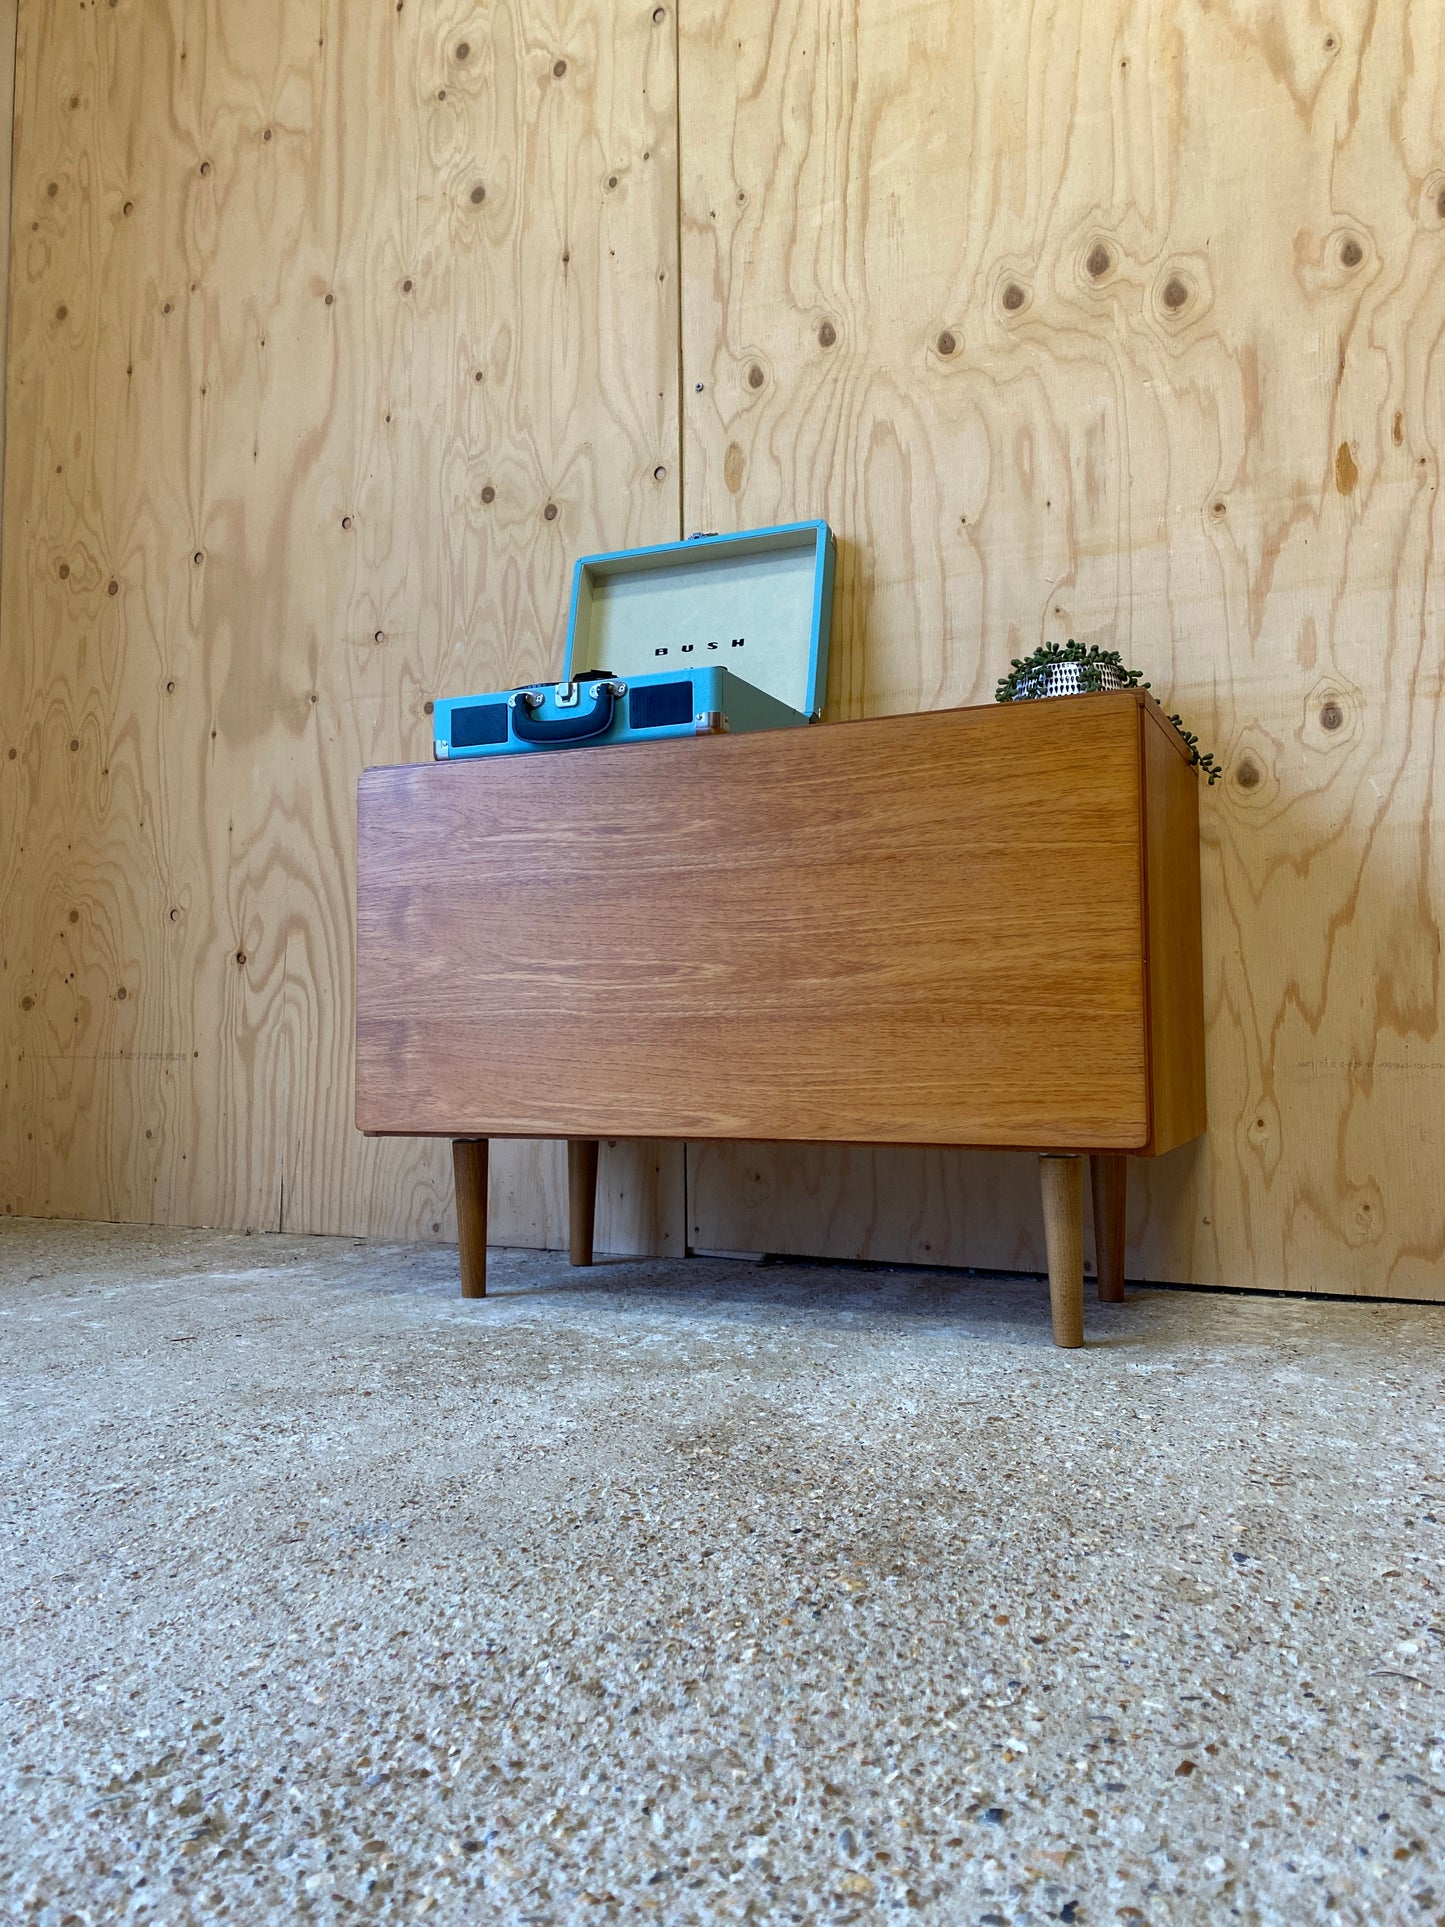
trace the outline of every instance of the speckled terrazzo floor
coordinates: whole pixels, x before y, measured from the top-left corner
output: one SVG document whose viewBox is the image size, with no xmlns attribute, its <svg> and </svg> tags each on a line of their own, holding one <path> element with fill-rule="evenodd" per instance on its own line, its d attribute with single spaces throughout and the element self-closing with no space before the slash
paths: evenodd
<svg viewBox="0 0 1445 1927">
<path fill-rule="evenodd" d="M 274 1921 L 687 1922 L 1445 1922 L 1445 1310 L 1148 1293 L 1089 1316 L 1090 1349 L 1055 1352 L 1040 1284 L 733 1264 L 611 1263 L 585 1275 L 548 1256 L 496 1253 L 491 1301 L 462 1304 L 448 1251 L 7 1222 L 0 1248 L 0 1921 L 54 1923 Z"/>
</svg>

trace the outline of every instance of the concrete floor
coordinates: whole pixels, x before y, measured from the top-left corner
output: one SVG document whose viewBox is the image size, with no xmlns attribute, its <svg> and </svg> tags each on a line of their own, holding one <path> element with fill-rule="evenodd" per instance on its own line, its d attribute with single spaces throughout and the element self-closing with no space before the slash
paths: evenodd
<svg viewBox="0 0 1445 1927">
<path fill-rule="evenodd" d="M 584 1275 L 539 1254 L 496 1253 L 491 1301 L 460 1303 L 449 1251 L 7 1222 L 0 1232 L 0 1921 L 54 1923 L 270 1921 L 689 1922 L 1445 1922 L 1445 1310 L 1147 1293 L 1089 1316 L 1090 1349 L 1054 1351 L 1042 1284 L 805 1268 L 616 1262 Z"/>
</svg>

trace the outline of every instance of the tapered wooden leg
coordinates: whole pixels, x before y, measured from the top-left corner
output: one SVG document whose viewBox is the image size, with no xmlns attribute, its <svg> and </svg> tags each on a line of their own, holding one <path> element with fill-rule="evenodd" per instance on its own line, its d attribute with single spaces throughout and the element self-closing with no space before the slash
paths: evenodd
<svg viewBox="0 0 1445 1927">
<path fill-rule="evenodd" d="M 479 1299 L 486 1296 L 489 1144 L 485 1139 L 460 1139 L 453 1142 L 456 1202 L 459 1231 L 461 1288 L 464 1299 Z"/>
<path fill-rule="evenodd" d="M 568 1140 L 568 1154 L 570 1261 L 573 1266 L 589 1266 L 593 1263 L 597 1183 L 598 1179 L 599 1144 L 597 1140 Z"/>
<path fill-rule="evenodd" d="M 1092 1199 L 1095 1233 L 1095 1255 L 1099 1301 L 1105 1303 L 1123 1303 L 1125 1298 L 1124 1281 L 1127 1180 L 1127 1158 L 1122 1154 L 1095 1153 L 1090 1158 Z"/>
<path fill-rule="evenodd" d="M 1078 1156 L 1044 1153 L 1040 1159 L 1041 1185 L 1044 1211 L 1054 1343 L 1071 1349 L 1083 1345 L 1083 1202 L 1081 1165 Z"/>
</svg>

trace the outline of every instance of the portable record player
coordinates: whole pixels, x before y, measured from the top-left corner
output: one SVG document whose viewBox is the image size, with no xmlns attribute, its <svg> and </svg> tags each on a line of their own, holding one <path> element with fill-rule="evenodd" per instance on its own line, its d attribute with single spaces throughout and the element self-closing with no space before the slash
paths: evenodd
<svg viewBox="0 0 1445 1927">
<path fill-rule="evenodd" d="M 562 681 L 436 702 L 434 712 L 434 755 L 445 760 L 804 725 L 818 719 L 826 687 L 835 544 L 826 522 L 814 521 L 583 558 L 576 566 Z"/>
</svg>

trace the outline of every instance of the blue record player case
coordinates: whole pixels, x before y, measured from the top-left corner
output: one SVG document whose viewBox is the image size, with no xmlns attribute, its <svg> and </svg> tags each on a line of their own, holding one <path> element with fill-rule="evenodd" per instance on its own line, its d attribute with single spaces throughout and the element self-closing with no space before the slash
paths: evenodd
<svg viewBox="0 0 1445 1927">
<path fill-rule="evenodd" d="M 437 702 L 433 713 L 434 755 L 441 760 L 808 724 L 821 713 L 826 686 L 835 545 L 826 522 L 815 521 L 584 558 L 576 566 L 562 682 Z"/>
</svg>

